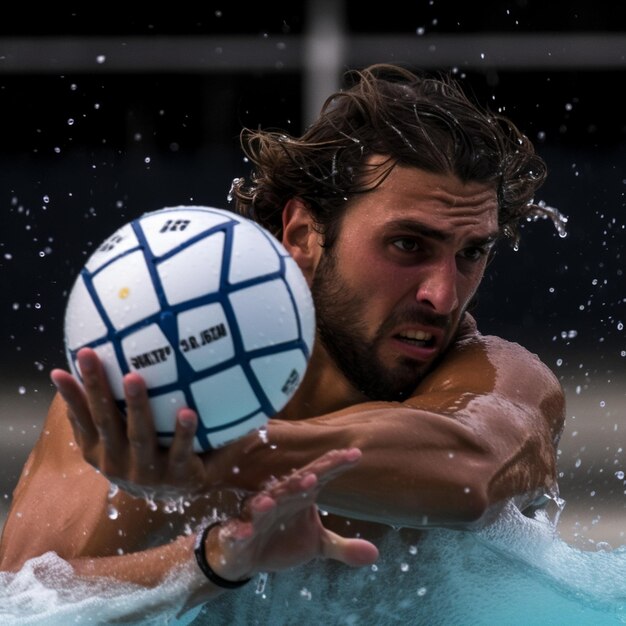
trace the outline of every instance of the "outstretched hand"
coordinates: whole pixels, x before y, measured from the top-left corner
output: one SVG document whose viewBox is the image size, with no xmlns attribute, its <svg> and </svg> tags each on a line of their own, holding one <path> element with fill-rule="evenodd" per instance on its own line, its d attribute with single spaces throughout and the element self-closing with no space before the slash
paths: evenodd
<svg viewBox="0 0 626 626">
<path fill-rule="evenodd" d="M 362 456 L 360 450 L 353 448 L 332 450 L 305 466 L 274 482 L 245 502 L 239 517 L 229 519 L 210 532 L 204 547 L 205 553 L 214 570 L 222 577 L 228 580 L 237 580 L 249 577 L 260 572 L 276 572 L 308 562 L 316 558 L 333 559 L 354 567 L 372 564 L 378 557 L 378 550 L 373 544 L 363 539 L 345 538 L 325 528 L 322 524 L 316 504 L 317 497 L 325 484 L 356 464 Z"/>
<path fill-rule="evenodd" d="M 125 417 L 118 409 L 103 366 L 95 351 L 84 347 L 77 355 L 83 386 L 67 371 L 56 369 L 51 372 L 51 379 L 68 406 L 68 416 L 77 443 L 86 461 L 97 469 L 110 481 L 134 496 L 167 498 L 192 495 L 201 491 L 208 481 L 207 470 L 201 456 L 194 452 L 193 445 L 198 417 L 192 409 L 181 409 L 178 413 L 172 445 L 168 448 L 159 445 L 154 425 L 145 384 L 141 376 L 135 373 L 128 373 L 123 380 L 127 408 Z"/>
</svg>

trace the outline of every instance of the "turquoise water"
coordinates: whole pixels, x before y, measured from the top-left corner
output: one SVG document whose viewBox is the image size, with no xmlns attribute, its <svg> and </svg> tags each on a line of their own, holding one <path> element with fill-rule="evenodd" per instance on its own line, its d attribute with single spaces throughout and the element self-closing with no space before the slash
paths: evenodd
<svg viewBox="0 0 626 626">
<path fill-rule="evenodd" d="M 559 539 L 557 527 L 542 513 L 535 520 L 524 517 L 511 505 L 492 526 L 481 532 L 434 530 L 416 546 L 403 543 L 396 532 L 391 530 L 381 548 L 381 557 L 375 568 L 351 569 L 328 562 L 313 563 L 279 575 L 259 576 L 249 586 L 225 594 L 206 607 L 176 618 L 186 581 L 184 572 L 153 591 L 106 583 L 88 584 L 75 580 L 68 565 L 52 554 L 33 560 L 17 574 L 0 574 L 0 623 L 50 625 L 132 623 L 151 625 L 166 624 L 255 625 L 352 625 L 383 626 L 401 624 L 437 626 L 548 625 L 600 626 L 626 623 L 626 546 L 594 550 L 580 550 Z M 142 616 L 134 621 L 115 621 L 132 609 Z M 154 616 L 147 615 L 145 607 L 157 605 Z"/>
</svg>

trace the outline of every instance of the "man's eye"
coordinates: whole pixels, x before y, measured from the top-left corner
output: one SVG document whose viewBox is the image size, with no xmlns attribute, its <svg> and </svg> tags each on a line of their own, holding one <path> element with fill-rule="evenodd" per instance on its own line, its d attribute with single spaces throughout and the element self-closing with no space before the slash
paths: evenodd
<svg viewBox="0 0 626 626">
<path fill-rule="evenodd" d="M 462 255 L 465 259 L 472 261 L 478 261 L 488 254 L 488 249 L 480 247 L 474 247 L 463 250 Z"/>
<path fill-rule="evenodd" d="M 418 244 L 414 239 L 408 238 L 401 238 L 393 241 L 393 245 L 403 252 L 414 252 L 419 250 L 420 248 Z"/>
</svg>

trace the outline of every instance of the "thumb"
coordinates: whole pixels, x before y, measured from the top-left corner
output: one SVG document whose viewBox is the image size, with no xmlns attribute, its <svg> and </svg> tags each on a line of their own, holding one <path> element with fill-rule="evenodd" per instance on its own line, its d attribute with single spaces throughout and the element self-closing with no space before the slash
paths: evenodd
<svg viewBox="0 0 626 626">
<path fill-rule="evenodd" d="M 346 538 L 326 529 L 321 539 L 322 543 L 322 557 L 339 561 L 347 565 L 358 567 L 373 564 L 378 558 L 379 552 L 376 546 L 370 542 L 363 539 L 351 538 Z"/>
</svg>

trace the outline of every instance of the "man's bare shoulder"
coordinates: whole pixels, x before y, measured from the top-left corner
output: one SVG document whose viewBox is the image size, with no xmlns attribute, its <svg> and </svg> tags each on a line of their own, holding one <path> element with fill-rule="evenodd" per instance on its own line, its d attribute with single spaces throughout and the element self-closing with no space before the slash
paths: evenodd
<svg viewBox="0 0 626 626">
<path fill-rule="evenodd" d="M 468 400 L 477 397 L 489 397 L 521 407 L 526 406 L 531 414 L 542 415 L 550 422 L 553 433 L 558 436 L 563 426 L 565 401 L 562 387 L 556 375 L 540 357 L 520 344 L 495 335 L 483 335 L 478 329 L 475 321 L 471 316 L 466 315 L 455 340 L 437 365 L 419 385 L 415 393 L 416 400 L 425 395 L 436 394 Z"/>
<path fill-rule="evenodd" d="M 460 327 L 455 340 L 431 374 L 435 378 L 443 372 L 449 375 L 451 368 L 460 368 L 464 376 L 471 373 L 466 368 L 471 365 L 477 369 L 473 372 L 480 377 L 498 378 L 502 382 L 509 376 L 528 377 L 533 380 L 540 379 L 544 380 L 546 385 L 561 387 L 554 373 L 540 357 L 519 343 L 500 336 L 481 334 L 475 320 L 467 313 Z"/>
</svg>

